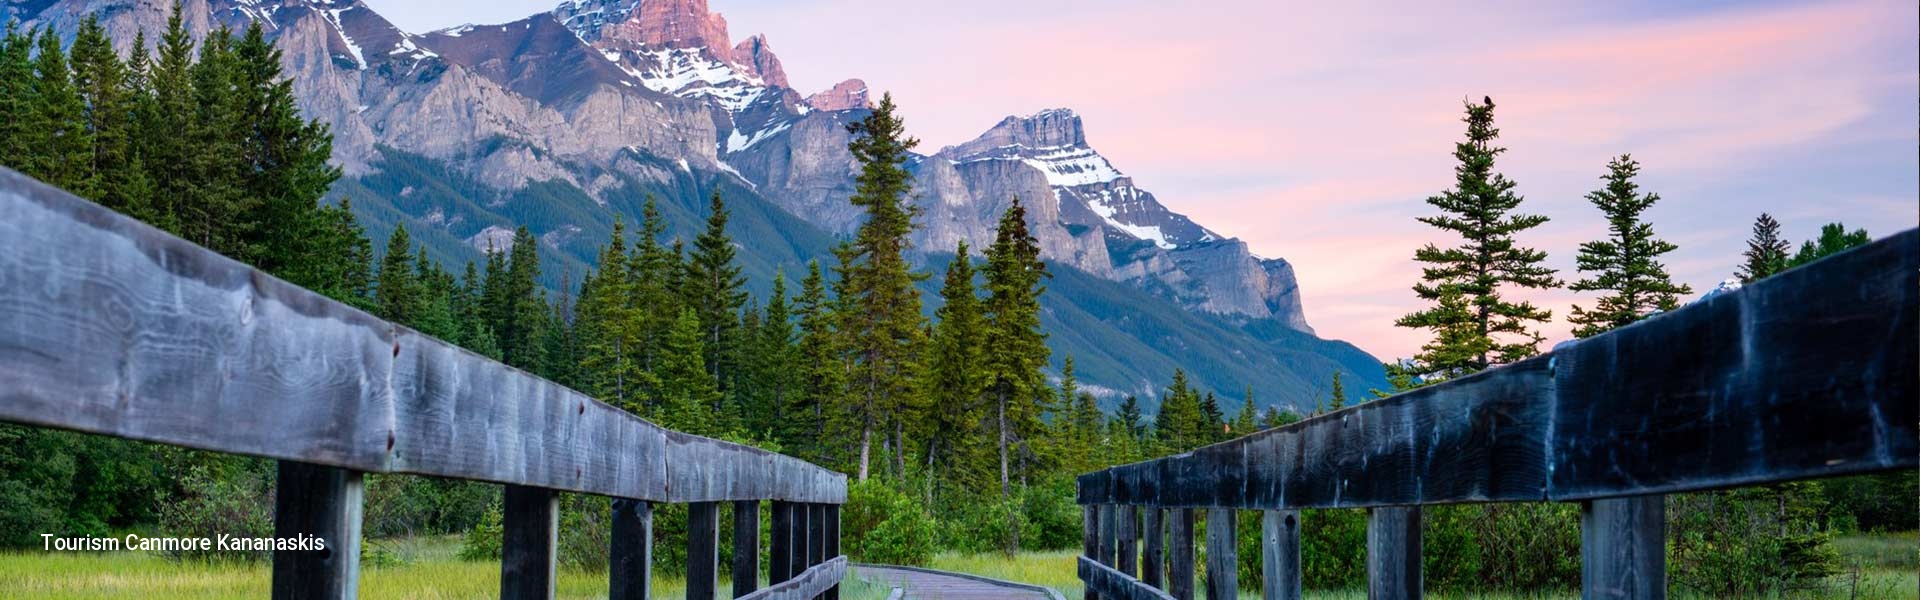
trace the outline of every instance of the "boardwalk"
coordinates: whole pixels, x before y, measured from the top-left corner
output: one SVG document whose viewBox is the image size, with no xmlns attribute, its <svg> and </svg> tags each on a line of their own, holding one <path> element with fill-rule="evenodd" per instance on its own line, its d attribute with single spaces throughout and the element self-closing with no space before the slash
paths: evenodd
<svg viewBox="0 0 1920 600">
<path fill-rule="evenodd" d="M 867 581 L 889 585 L 901 591 L 900 600 L 1061 600 L 1060 595 L 1040 587 L 1001 581 L 975 576 L 908 568 L 858 565 L 851 568 L 854 576 Z"/>
</svg>

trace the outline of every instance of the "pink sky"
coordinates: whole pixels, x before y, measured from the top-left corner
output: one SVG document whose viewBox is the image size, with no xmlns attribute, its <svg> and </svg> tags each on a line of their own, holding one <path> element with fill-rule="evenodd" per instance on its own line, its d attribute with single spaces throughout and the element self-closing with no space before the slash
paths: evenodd
<svg viewBox="0 0 1920 600">
<path fill-rule="evenodd" d="M 1920 222 L 1920 125 L 1914 106 L 1920 95 L 1920 16 L 1913 2 L 1717 3 L 1686 7 L 1537 3 L 1335 3 L 980 0 L 955 4 L 877 0 L 710 0 L 731 22 L 735 39 L 764 31 L 797 88 L 810 93 L 852 76 L 894 93 L 925 150 L 966 141 L 1003 117 L 1064 105 L 1084 116 L 1090 143 L 1169 206 L 1222 233 L 1247 240 L 1257 254 L 1291 259 L 1299 273 L 1308 319 L 1322 336 L 1349 340 L 1385 360 L 1414 353 L 1427 334 L 1393 327 L 1392 320 L 1421 306 L 1408 287 L 1419 277 L 1412 250 L 1439 237 L 1412 218 L 1434 212 L 1421 200 L 1448 187 L 1463 98 L 1492 95 L 1508 152 L 1500 166 L 1528 199 L 1522 209 L 1554 218 L 1520 240 L 1547 252 L 1569 281 L 1577 244 L 1603 234 L 1605 225 L 1585 199 L 1610 157 L 1628 151 L 1643 163 L 1642 185 L 1665 198 L 1649 215 L 1662 235 L 1683 247 L 1665 260 L 1678 279 L 1702 292 L 1733 273 L 1751 219 L 1764 210 L 1781 218 L 1791 239 L 1806 239 L 1824 222 L 1839 220 L 1883 236 Z M 434 17 L 427 1 L 416 15 L 390 15 L 417 31 L 477 19 Z M 1583 295 L 1559 291 L 1524 295 L 1554 309 L 1557 320 Z M 496 1 L 479 3 L 501 12 L 533 13 L 551 2 Z M 1563 321 L 1545 328 L 1550 341 L 1567 337 Z M 372 1 L 383 12 L 403 0 Z"/>
</svg>

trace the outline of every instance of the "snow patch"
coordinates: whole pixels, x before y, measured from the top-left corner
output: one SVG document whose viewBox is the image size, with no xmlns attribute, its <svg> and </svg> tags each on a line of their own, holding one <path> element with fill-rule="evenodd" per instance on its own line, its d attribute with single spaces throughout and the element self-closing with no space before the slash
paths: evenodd
<svg viewBox="0 0 1920 600">
<path fill-rule="evenodd" d="M 743 133 L 738 129 L 731 131 L 726 143 L 726 153 L 736 153 L 747 149 L 766 139 L 785 131 L 791 127 L 791 123 L 787 122 L 755 132 L 749 136 Z"/>
<path fill-rule="evenodd" d="M 509 251 L 512 247 L 515 234 L 514 230 L 497 225 L 491 225 L 474 235 L 467 238 L 466 242 L 478 250 L 484 252 L 491 250 L 497 252 Z"/>
</svg>

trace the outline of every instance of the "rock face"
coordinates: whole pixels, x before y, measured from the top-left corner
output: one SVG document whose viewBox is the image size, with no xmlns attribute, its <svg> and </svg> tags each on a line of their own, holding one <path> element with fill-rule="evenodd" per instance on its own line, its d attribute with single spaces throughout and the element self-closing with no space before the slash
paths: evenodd
<svg viewBox="0 0 1920 600">
<path fill-rule="evenodd" d="M 183 17 L 193 34 L 259 22 L 276 38 L 303 112 L 333 126 L 335 158 L 351 176 L 372 176 L 386 151 L 429 158 L 497 190 L 513 190 L 553 181 L 574 186 L 601 203 L 626 180 L 658 183 L 727 181 L 828 232 L 852 232 L 863 214 L 849 204 L 855 170 L 845 126 L 871 108 L 867 82 L 854 78 L 804 98 L 795 91 L 765 35 L 753 35 L 733 45 L 724 18 L 710 11 L 707 0 L 564 0 L 552 11 L 502 25 L 471 25 L 421 34 L 403 32 L 357 0 L 184 0 Z M 1124 282 L 1176 301 L 1188 310 L 1248 321 L 1270 320 L 1309 333 L 1290 263 L 1254 257 L 1239 240 L 1228 239 L 1169 209 L 1090 145 L 1082 118 L 1068 109 L 1054 109 L 1005 118 L 973 140 L 911 160 L 923 227 L 912 242 L 920 252 L 950 252 L 961 240 L 981 249 L 991 242 L 998 218 L 1017 197 L 1025 206 L 1045 258 L 1106 280 Z M 87 14 L 99 15 L 118 41 L 144 30 L 154 40 L 164 28 L 170 3 L 151 0 L 12 0 L 0 5 L 0 15 L 70 33 Z M 498 225 L 467 222 L 453 239 L 473 245 L 504 243 Z M 556 221 L 535 232 L 551 244 L 581 230 L 572 223 Z M 425 212 L 413 215 L 429 226 L 450 226 Z"/>
</svg>

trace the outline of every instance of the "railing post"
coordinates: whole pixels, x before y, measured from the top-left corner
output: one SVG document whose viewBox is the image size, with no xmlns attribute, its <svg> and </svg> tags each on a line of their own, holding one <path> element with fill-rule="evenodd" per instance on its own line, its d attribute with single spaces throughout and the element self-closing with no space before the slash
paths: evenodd
<svg viewBox="0 0 1920 600">
<path fill-rule="evenodd" d="M 1263 510 L 1262 564 L 1263 568 L 1263 600 L 1299 600 L 1302 596 L 1299 511 L 1289 510 Z"/>
<path fill-rule="evenodd" d="M 827 546 L 825 536 L 827 528 L 826 523 L 826 504 L 810 504 L 808 556 L 807 564 L 809 568 L 822 564 L 830 557 L 826 554 Z"/>
<path fill-rule="evenodd" d="M 1235 600 L 1238 596 L 1237 573 L 1237 511 L 1229 508 L 1208 509 L 1207 546 L 1207 600 Z"/>
<path fill-rule="evenodd" d="M 1117 541 L 1117 552 L 1115 568 L 1131 577 L 1137 577 L 1139 572 L 1137 566 L 1139 555 L 1139 515 L 1137 507 L 1132 505 L 1123 505 L 1115 507 L 1118 520 L 1116 529 Z"/>
<path fill-rule="evenodd" d="M 1166 536 L 1163 521 L 1163 510 L 1153 505 L 1143 508 L 1144 518 L 1143 531 L 1145 540 L 1141 564 L 1141 582 L 1159 589 L 1165 590 L 1164 575 L 1166 569 L 1164 558 Z"/>
<path fill-rule="evenodd" d="M 771 505 L 769 552 L 769 567 L 768 586 L 775 586 L 793 577 L 791 558 L 794 550 L 792 526 L 792 520 L 795 504 L 784 501 L 773 501 Z"/>
<path fill-rule="evenodd" d="M 697 502 L 688 504 L 686 600 L 714 600 L 717 594 L 718 542 L 718 530 L 719 504 L 715 502 Z"/>
<path fill-rule="evenodd" d="M 610 600 L 647 600 L 650 596 L 652 548 L 652 504 L 638 499 L 615 498 L 612 503 L 612 528 L 609 559 Z"/>
<path fill-rule="evenodd" d="M 1098 505 L 1081 505 L 1083 516 L 1083 556 L 1097 561 L 1099 557 L 1100 539 L 1099 541 L 1100 523 L 1099 515 L 1102 508 Z M 1083 586 L 1083 600 L 1098 600 L 1101 596 L 1089 586 Z"/>
<path fill-rule="evenodd" d="M 513 485 L 505 485 L 503 501 L 503 530 L 501 571 L 501 597 L 505 600 L 551 600 L 554 596 L 558 520 L 558 495 L 551 489 Z"/>
<path fill-rule="evenodd" d="M 1117 561 L 1118 531 L 1118 505 L 1102 505 L 1100 515 L 1100 542 L 1098 562 L 1109 567 L 1115 566 Z"/>
<path fill-rule="evenodd" d="M 829 503 L 826 507 L 826 532 L 824 538 L 826 545 L 826 557 L 830 560 L 841 556 L 840 543 L 840 505 Z M 840 590 L 836 581 L 827 591 L 824 596 L 824 600 L 839 600 Z"/>
<path fill-rule="evenodd" d="M 812 513 L 810 504 L 796 503 L 792 505 L 790 521 L 791 528 L 790 577 L 796 577 L 804 573 L 810 565 L 808 564 L 810 540 L 808 535 Z"/>
<path fill-rule="evenodd" d="M 1584 600 L 1615 599 L 1659 600 L 1665 597 L 1666 585 L 1664 531 L 1664 495 L 1593 500 L 1584 504 L 1581 517 L 1582 540 L 1582 587 Z"/>
<path fill-rule="evenodd" d="M 753 592 L 758 589 L 759 542 L 759 513 L 760 503 L 757 499 L 733 502 L 733 556 L 731 573 L 733 597 L 737 598 Z"/>
<path fill-rule="evenodd" d="M 1390 599 L 1419 598 L 1423 596 L 1422 565 L 1422 527 L 1420 506 L 1405 507 L 1383 507 L 1370 509 L 1367 533 L 1367 567 L 1369 584 L 1368 595 L 1369 599 Z"/>
<path fill-rule="evenodd" d="M 1195 520 L 1193 509 L 1179 508 L 1167 510 L 1170 531 L 1167 582 L 1167 593 L 1177 600 L 1194 600 L 1195 582 L 1195 549 L 1193 536 Z"/>
<path fill-rule="evenodd" d="M 306 599 L 351 599 L 357 596 L 364 493 L 362 474 L 344 469 L 280 460 L 275 507 L 275 536 L 282 539 L 303 536 L 318 538 L 325 547 L 315 550 L 279 550 L 274 553 L 272 565 L 272 597 L 277 600 Z"/>
</svg>

